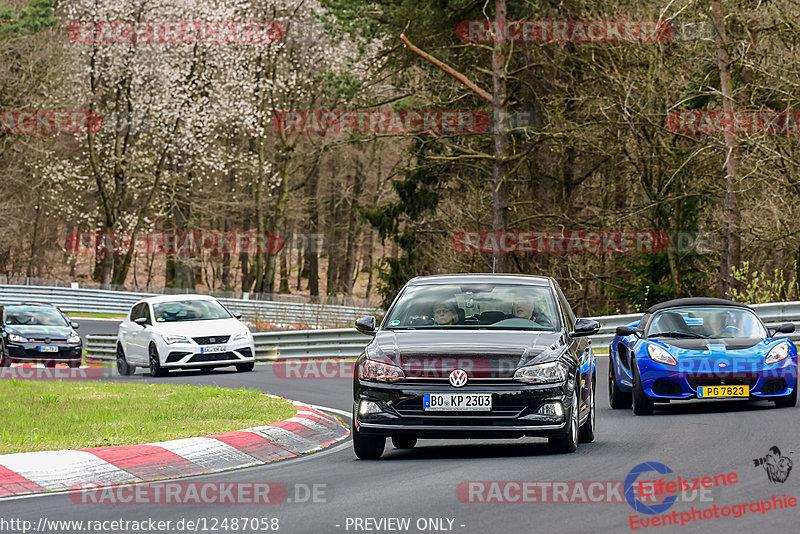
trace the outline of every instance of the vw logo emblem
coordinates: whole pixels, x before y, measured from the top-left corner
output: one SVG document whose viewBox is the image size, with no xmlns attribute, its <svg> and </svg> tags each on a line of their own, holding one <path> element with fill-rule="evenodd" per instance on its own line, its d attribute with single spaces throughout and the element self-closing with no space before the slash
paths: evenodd
<svg viewBox="0 0 800 534">
<path fill-rule="evenodd" d="M 51 342 L 51 338 L 47 337 L 46 337 L 44 341 L 45 341 L 46 344 L 50 344 Z"/>
<path fill-rule="evenodd" d="M 462 387 L 467 384 L 468 377 L 466 371 L 460 369 L 456 369 L 449 374 L 449 381 L 453 387 L 457 388 Z"/>
</svg>

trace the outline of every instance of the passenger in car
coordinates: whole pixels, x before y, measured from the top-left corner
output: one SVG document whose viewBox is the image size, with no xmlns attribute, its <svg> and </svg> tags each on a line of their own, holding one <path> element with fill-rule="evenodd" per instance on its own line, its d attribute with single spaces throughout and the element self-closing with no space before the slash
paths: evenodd
<svg viewBox="0 0 800 534">
<path fill-rule="evenodd" d="M 435 305 L 433 311 L 435 325 L 452 325 L 456 324 L 458 317 L 456 306 L 454 302 L 448 300 Z"/>
</svg>

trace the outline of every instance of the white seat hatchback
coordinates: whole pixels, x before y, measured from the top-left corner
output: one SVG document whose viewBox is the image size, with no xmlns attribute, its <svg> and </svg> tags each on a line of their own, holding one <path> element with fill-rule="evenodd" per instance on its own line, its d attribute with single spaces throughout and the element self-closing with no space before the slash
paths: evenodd
<svg viewBox="0 0 800 534">
<path fill-rule="evenodd" d="M 135 304 L 118 328 L 116 362 L 121 375 L 132 375 L 137 367 L 147 367 L 152 376 L 163 376 L 168 370 L 198 368 L 204 372 L 211 372 L 214 368 L 234 365 L 239 372 L 251 371 L 254 367 L 255 351 L 252 336 L 247 326 L 243 323 L 215 298 L 203 295 L 172 295 L 146 298 Z"/>
</svg>

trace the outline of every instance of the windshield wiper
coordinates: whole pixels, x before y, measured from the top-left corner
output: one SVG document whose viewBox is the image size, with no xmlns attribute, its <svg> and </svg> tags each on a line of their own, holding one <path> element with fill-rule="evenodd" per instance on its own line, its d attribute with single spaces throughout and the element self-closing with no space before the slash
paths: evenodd
<svg viewBox="0 0 800 534">
<path fill-rule="evenodd" d="M 648 339 L 651 338 L 663 336 L 668 337 L 684 337 L 702 339 L 706 339 L 706 337 L 700 334 L 689 332 L 685 332 L 672 331 L 668 332 L 661 332 L 648 336 Z"/>
</svg>

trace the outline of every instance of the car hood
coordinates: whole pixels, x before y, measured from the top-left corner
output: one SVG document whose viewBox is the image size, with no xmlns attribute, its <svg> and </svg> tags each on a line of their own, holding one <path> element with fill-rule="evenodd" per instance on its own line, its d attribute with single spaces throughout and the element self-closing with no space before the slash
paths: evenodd
<svg viewBox="0 0 800 534">
<path fill-rule="evenodd" d="M 5 331 L 10 334 L 17 334 L 27 338 L 42 339 L 46 337 L 53 339 L 65 339 L 76 333 L 71 327 L 65 326 L 61 327 L 57 326 L 23 325 L 7 325 Z"/>
<path fill-rule="evenodd" d="M 156 323 L 151 327 L 153 331 L 159 334 L 180 335 L 190 337 L 200 337 L 220 335 L 232 335 L 249 329 L 245 325 L 235 318 L 224 319 L 170 322 Z"/>
<path fill-rule="evenodd" d="M 407 376 L 421 378 L 446 378 L 451 371 L 459 368 L 465 370 L 470 377 L 485 378 L 510 378 L 516 369 L 525 365 L 555 361 L 565 352 L 565 341 L 561 333 L 549 332 L 527 332 L 503 330 L 394 331 L 386 330 L 377 333 L 368 351 L 370 357 L 385 361 L 403 369 Z"/>
<path fill-rule="evenodd" d="M 692 339 L 670 340 L 666 342 L 662 339 L 657 344 L 668 349 L 670 353 L 677 359 L 679 369 L 684 372 L 698 373 L 717 372 L 742 372 L 758 370 L 764 366 L 764 359 L 771 349 L 780 344 L 786 342 L 789 338 L 773 339 L 758 339 L 714 339 L 710 340 Z M 789 356 L 793 356 L 796 352 L 795 346 L 790 342 Z"/>
</svg>

